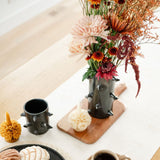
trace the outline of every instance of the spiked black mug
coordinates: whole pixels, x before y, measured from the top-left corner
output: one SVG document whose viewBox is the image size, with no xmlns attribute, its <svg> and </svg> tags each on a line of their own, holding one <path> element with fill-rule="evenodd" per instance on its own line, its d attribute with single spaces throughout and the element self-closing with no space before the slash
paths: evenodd
<svg viewBox="0 0 160 160">
<path fill-rule="evenodd" d="M 24 108 L 24 113 L 21 114 L 21 116 L 25 116 L 27 121 L 27 124 L 23 126 L 27 128 L 32 134 L 39 135 L 44 133 L 48 131 L 48 129 L 49 129 L 53 128 L 49 125 L 49 116 L 52 116 L 52 114 L 48 112 L 48 106 L 47 102 L 42 99 L 33 99 L 25 103 Z"/>
</svg>

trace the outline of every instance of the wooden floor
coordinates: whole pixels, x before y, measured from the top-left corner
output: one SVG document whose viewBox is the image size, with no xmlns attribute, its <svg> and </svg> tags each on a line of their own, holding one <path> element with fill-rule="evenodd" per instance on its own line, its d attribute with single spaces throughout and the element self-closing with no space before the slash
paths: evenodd
<svg viewBox="0 0 160 160">
<path fill-rule="evenodd" d="M 28 100 L 32 98 L 44 98 L 48 95 L 61 84 L 86 64 L 86 62 L 82 60 L 78 61 L 77 57 L 70 58 L 67 53 L 68 53 L 68 49 L 65 44 L 68 40 L 68 36 L 66 37 L 71 30 L 71 28 L 77 21 L 81 15 L 81 9 L 78 1 L 72 0 L 63 0 L 63 1 L 37 16 L 18 27 L 6 34 L 0 37 L 0 123 L 4 118 L 5 112 L 8 111 L 14 119 L 18 119 L 21 112 L 22 112 L 24 103 Z"/>
</svg>

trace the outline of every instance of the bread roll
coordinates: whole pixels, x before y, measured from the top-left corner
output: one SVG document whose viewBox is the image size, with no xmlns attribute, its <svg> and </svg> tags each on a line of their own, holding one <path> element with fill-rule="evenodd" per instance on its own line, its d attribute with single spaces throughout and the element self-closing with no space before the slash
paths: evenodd
<svg viewBox="0 0 160 160">
<path fill-rule="evenodd" d="M 0 153 L 0 160 L 21 160 L 21 157 L 18 151 L 14 149 L 8 149 Z"/>
<path fill-rule="evenodd" d="M 44 149 L 38 146 L 30 146 L 32 147 L 28 147 L 20 151 L 21 159 L 22 160 L 49 160 L 50 158 L 49 153 Z"/>
</svg>

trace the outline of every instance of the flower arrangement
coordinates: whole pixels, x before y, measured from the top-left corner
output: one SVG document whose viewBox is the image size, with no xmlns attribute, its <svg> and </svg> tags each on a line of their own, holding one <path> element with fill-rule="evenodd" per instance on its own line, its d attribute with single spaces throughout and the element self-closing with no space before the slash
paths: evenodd
<svg viewBox="0 0 160 160">
<path fill-rule="evenodd" d="M 148 42 L 156 43 L 160 44 L 159 41 L 159 37 L 156 33 L 152 33 L 154 28 L 153 26 L 154 22 L 159 20 L 154 14 L 154 9 L 160 6 L 160 0 L 79 0 L 82 6 L 83 12 L 83 17 L 79 21 L 73 28 L 71 33 L 73 38 L 70 48 L 70 52 L 76 54 L 83 54 L 88 62 L 89 67 L 86 73 L 84 74 L 83 79 L 92 78 L 96 76 L 98 79 L 103 78 L 107 80 L 112 79 L 119 74 L 117 72 L 117 67 L 123 62 L 125 69 L 126 73 L 128 64 L 131 65 L 135 73 L 135 78 L 138 85 L 137 96 L 139 93 L 141 85 L 139 78 L 139 67 L 136 63 L 136 56 L 143 56 L 140 52 L 140 44 Z"/>
</svg>

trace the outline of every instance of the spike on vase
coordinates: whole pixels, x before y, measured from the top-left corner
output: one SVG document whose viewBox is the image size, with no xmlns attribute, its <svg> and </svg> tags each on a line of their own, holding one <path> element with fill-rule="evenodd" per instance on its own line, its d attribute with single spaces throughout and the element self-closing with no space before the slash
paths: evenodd
<svg viewBox="0 0 160 160">
<path fill-rule="evenodd" d="M 99 105 L 101 104 L 96 104 L 96 109 L 98 109 L 103 108 Z"/>
<path fill-rule="evenodd" d="M 21 113 L 20 117 L 21 116 L 25 116 L 25 113 Z"/>
<path fill-rule="evenodd" d="M 48 116 L 52 116 L 53 114 L 49 112 L 48 111 Z"/>
<path fill-rule="evenodd" d="M 119 97 L 117 97 L 112 93 L 110 93 L 110 96 L 115 100 L 119 99 L 117 98 Z"/>
<path fill-rule="evenodd" d="M 87 97 L 88 99 L 89 97 L 92 98 L 93 97 L 93 93 L 89 93 Z"/>
<path fill-rule="evenodd" d="M 107 115 L 108 113 L 108 116 L 113 116 L 113 112 L 112 111 L 108 111 Z"/>
<path fill-rule="evenodd" d="M 52 129 L 53 127 L 49 125 L 47 125 L 48 130 L 49 129 Z"/>
<path fill-rule="evenodd" d="M 31 125 L 33 124 L 29 123 L 23 126 L 26 128 L 30 126 L 33 126 Z"/>
<path fill-rule="evenodd" d="M 113 80 L 117 82 L 118 81 L 120 81 L 120 79 L 116 78 L 113 76 Z"/>
</svg>

